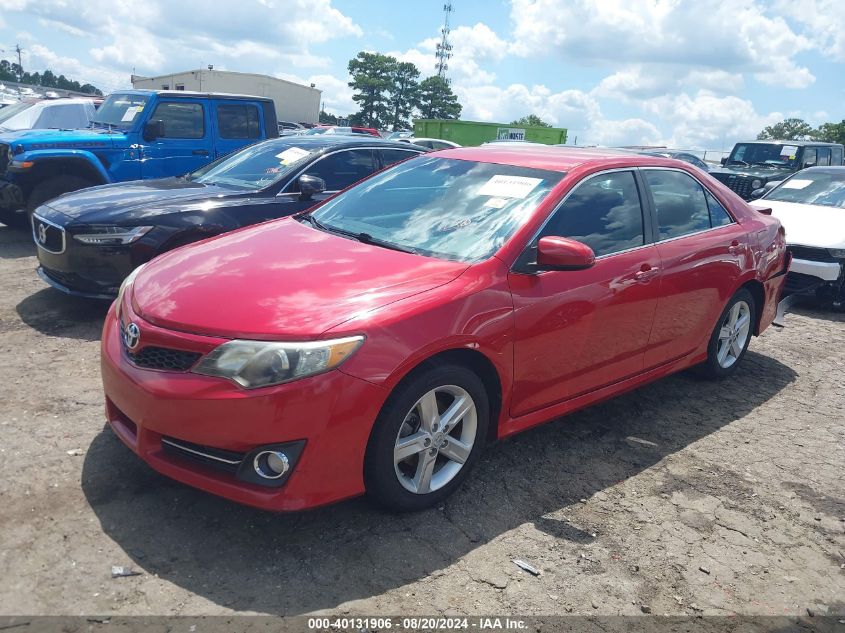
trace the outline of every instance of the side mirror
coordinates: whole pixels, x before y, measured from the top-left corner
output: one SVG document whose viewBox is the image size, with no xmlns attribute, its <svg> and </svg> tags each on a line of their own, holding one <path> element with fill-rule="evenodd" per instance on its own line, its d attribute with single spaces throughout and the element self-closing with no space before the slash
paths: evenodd
<svg viewBox="0 0 845 633">
<path fill-rule="evenodd" d="M 154 141 L 158 138 L 165 136 L 165 124 L 163 120 L 152 120 L 147 122 L 144 126 L 142 135 L 144 140 L 150 142 Z"/>
<path fill-rule="evenodd" d="M 763 187 L 756 189 L 751 192 L 751 199 L 757 199 L 761 197 L 773 189 L 782 182 L 778 180 L 776 181 L 770 181 L 766 183 Z"/>
<path fill-rule="evenodd" d="M 595 262 L 595 254 L 589 246 L 581 242 L 567 238 L 556 236 L 547 236 L 540 239 L 537 248 L 537 267 L 541 270 L 580 270 L 592 267 Z"/>
<path fill-rule="evenodd" d="M 727 157 L 722 157 L 720 161 L 721 165 L 723 166 L 725 165 L 727 161 Z"/>
<path fill-rule="evenodd" d="M 802 169 L 805 168 L 817 166 L 815 161 L 804 161 L 802 165 Z"/>
<path fill-rule="evenodd" d="M 305 174 L 299 177 L 298 182 L 300 193 L 300 200 L 311 200 L 314 195 L 324 192 L 326 189 L 326 184 L 323 179 L 315 176 Z"/>
</svg>

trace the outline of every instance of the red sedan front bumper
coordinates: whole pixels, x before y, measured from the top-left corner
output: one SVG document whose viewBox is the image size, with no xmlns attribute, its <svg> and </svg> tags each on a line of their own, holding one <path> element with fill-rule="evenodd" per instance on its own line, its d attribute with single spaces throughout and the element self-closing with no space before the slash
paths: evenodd
<svg viewBox="0 0 845 633">
<path fill-rule="evenodd" d="M 108 422 L 120 439 L 154 469 L 171 478 L 231 500 L 269 510 L 297 510 L 333 502 L 363 493 L 363 459 L 372 425 L 388 393 L 383 388 L 336 371 L 274 387 L 245 391 L 230 381 L 183 372 L 141 369 L 130 362 L 124 350 L 113 305 L 105 321 L 102 339 L 101 364 Z M 242 481 L 234 474 L 176 455 L 161 442 L 163 438 L 207 447 L 225 454 L 246 454 L 259 446 L 305 440 L 305 447 L 282 488 L 270 488 Z M 203 338 L 160 329 L 131 314 L 148 339 L 160 344 L 167 339 L 175 349 L 197 349 Z M 223 341 L 207 339 L 208 350 Z"/>
</svg>

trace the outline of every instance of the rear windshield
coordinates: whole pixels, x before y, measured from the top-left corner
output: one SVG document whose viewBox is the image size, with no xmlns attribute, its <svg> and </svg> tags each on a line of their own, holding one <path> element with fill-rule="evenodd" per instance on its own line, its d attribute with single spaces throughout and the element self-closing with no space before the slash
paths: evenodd
<svg viewBox="0 0 845 633">
<path fill-rule="evenodd" d="M 361 234 L 426 255 L 460 261 L 480 261 L 493 255 L 530 216 L 555 185 L 562 179 L 564 173 L 507 165 L 439 158 L 419 157 L 401 163 L 340 194 L 315 211 L 312 217 L 329 229 Z"/>
</svg>

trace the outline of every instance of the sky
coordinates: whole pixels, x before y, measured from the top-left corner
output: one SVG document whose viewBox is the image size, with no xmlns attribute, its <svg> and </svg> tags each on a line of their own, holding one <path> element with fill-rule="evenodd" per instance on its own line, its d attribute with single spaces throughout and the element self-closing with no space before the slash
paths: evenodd
<svg viewBox="0 0 845 633">
<path fill-rule="evenodd" d="M 845 0 L 452 0 L 451 35 L 453 54 L 447 73 L 463 107 L 462 119 L 507 122 L 530 113 L 569 130 L 569 143 L 609 145 L 658 145 L 694 149 L 728 149 L 736 140 L 753 138 L 764 127 L 788 117 L 801 117 L 813 125 L 845 119 Z M 346 65 L 361 50 L 380 52 L 417 64 L 423 78 L 435 73 L 435 48 L 443 21 L 443 0 L 241 0 L 234 2 L 143 0 L 4 0 L 0 20 L 0 58 L 14 60 L 14 45 L 22 46 L 24 69 L 31 71 L 48 69 L 84 83 L 92 83 L 106 92 L 130 87 L 130 73 L 150 76 L 205 67 L 268 74 L 320 87 L 327 111 L 343 115 L 355 112 Z"/>
</svg>

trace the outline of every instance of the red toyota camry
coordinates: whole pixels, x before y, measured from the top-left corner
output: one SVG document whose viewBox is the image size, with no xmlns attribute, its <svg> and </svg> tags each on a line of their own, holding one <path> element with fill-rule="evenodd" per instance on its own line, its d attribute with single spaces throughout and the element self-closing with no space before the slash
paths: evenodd
<svg viewBox="0 0 845 633">
<path fill-rule="evenodd" d="M 443 151 L 414 158 L 382 172 L 326 201 L 313 212 L 241 230 L 164 254 L 128 278 L 106 319 L 102 341 L 102 370 L 109 424 L 118 436 L 154 469 L 182 482 L 239 502 L 274 510 L 297 510 L 365 493 L 392 509 L 416 510 L 438 502 L 459 487 L 489 440 L 504 437 L 694 365 L 717 379 L 735 371 L 752 337 L 772 323 L 788 263 L 782 228 L 776 219 L 754 210 L 718 182 L 687 163 L 655 157 L 537 146 L 491 146 Z"/>
</svg>

